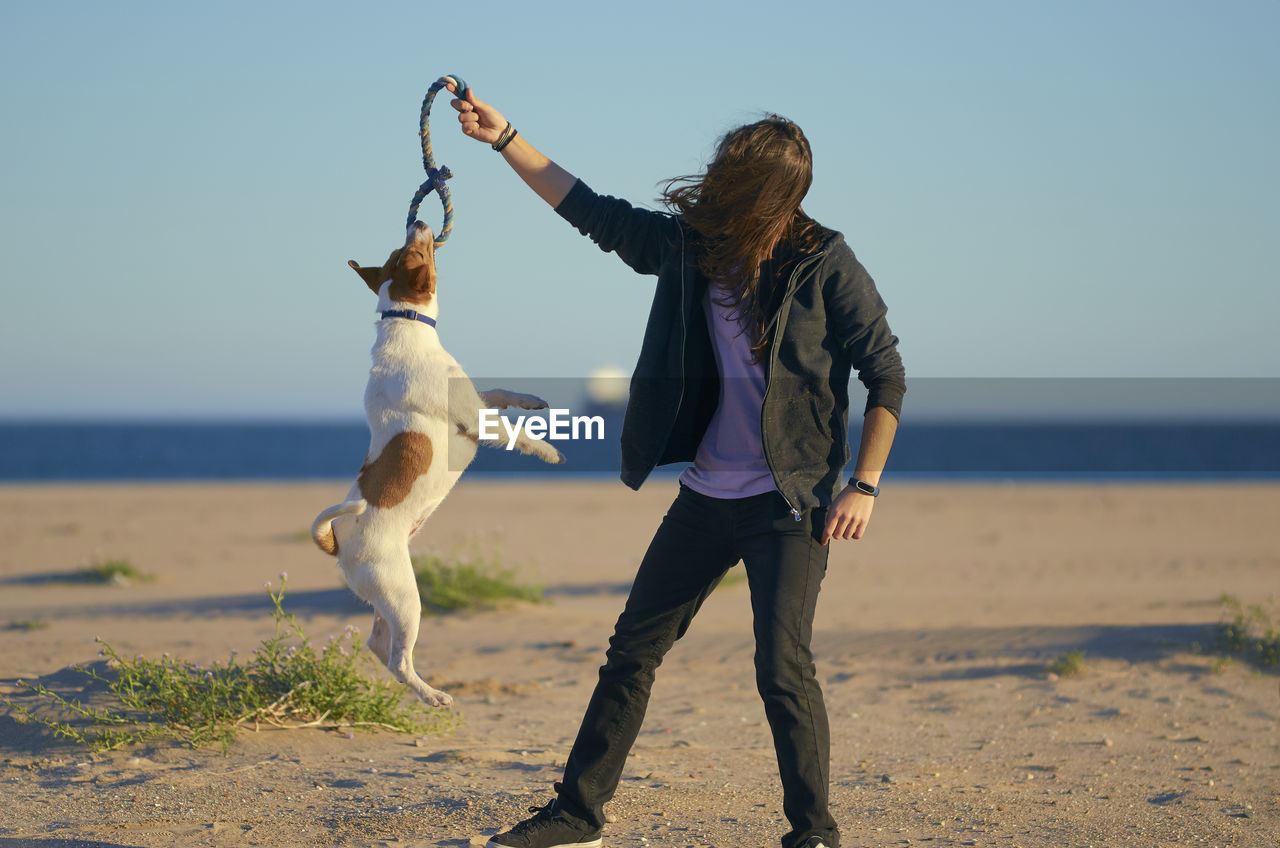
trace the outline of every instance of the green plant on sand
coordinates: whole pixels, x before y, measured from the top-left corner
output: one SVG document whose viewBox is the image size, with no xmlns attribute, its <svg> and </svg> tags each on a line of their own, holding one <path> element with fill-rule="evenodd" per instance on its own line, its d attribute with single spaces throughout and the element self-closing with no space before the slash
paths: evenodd
<svg viewBox="0 0 1280 848">
<path fill-rule="evenodd" d="M 76 670 L 105 685 L 107 705 L 96 706 L 59 694 L 38 683 L 18 681 L 20 685 L 71 718 L 70 722 L 51 718 L 9 698 L 1 700 L 20 722 L 34 722 L 95 751 L 109 750 L 166 735 L 195 746 L 217 742 L 225 753 L 239 729 L 262 726 L 384 729 L 408 733 L 442 733 L 456 728 L 458 717 L 446 709 L 426 709 L 418 700 L 406 701 L 406 691 L 398 682 L 366 676 L 359 666 L 377 663 L 360 644 L 354 627 L 317 649 L 292 615 L 283 609 L 285 573 L 279 591 L 266 587 L 274 607 L 275 633 L 259 645 L 245 663 L 238 661 L 234 652 L 226 662 L 200 666 L 165 655 L 159 660 L 123 657 L 108 644 L 99 640 L 108 663 L 103 671 L 76 666 Z"/>
<path fill-rule="evenodd" d="M 76 571 L 70 578 L 73 582 L 99 583 L 150 582 L 154 577 L 141 571 L 128 560 L 115 558 L 97 561 Z"/>
<path fill-rule="evenodd" d="M 1047 672 L 1062 677 L 1074 676 L 1082 671 L 1085 665 L 1084 661 L 1085 651 L 1069 651 L 1058 657 L 1047 666 Z"/>
<path fill-rule="evenodd" d="M 48 629 L 50 627 L 50 623 L 42 619 L 21 619 L 19 620 L 11 620 L 5 629 L 12 631 L 32 631 Z"/>
<path fill-rule="evenodd" d="M 1273 667 L 1280 663 L 1280 632 L 1275 625 L 1276 613 L 1261 604 L 1246 606 L 1235 596 L 1224 594 L 1219 599 L 1222 608 L 1219 622 L 1216 626 L 1215 633 L 1218 648 L 1226 653 L 1239 655 L 1257 666 Z"/>
<path fill-rule="evenodd" d="M 425 609 L 430 612 L 470 609 L 486 609 L 495 607 L 506 601 L 543 602 L 543 588 L 517 583 L 512 570 L 502 568 L 497 557 L 443 557 L 431 554 L 422 554 L 412 558 L 417 585 Z"/>
</svg>

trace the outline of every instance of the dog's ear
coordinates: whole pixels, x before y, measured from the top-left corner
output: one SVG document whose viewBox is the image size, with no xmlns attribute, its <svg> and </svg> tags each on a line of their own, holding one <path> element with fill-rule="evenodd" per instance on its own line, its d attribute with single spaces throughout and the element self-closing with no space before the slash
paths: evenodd
<svg viewBox="0 0 1280 848">
<path fill-rule="evenodd" d="M 348 264 L 374 293 L 378 294 L 382 283 L 391 278 L 391 271 L 399 257 L 400 250 L 396 249 L 390 256 L 383 267 L 362 267 L 353 260 L 349 260 Z"/>
<path fill-rule="evenodd" d="M 383 268 L 363 267 L 359 266 L 354 260 L 349 260 L 348 264 L 361 278 L 365 283 L 373 292 L 378 293 L 380 286 L 380 279 L 383 272 Z"/>
</svg>

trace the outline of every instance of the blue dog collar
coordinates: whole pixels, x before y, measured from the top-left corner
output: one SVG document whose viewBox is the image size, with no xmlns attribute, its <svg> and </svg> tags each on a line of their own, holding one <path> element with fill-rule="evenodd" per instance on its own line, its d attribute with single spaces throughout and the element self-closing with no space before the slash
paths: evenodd
<svg viewBox="0 0 1280 848">
<path fill-rule="evenodd" d="M 400 311 L 387 311 L 381 312 L 381 319 L 396 318 L 403 318 L 422 322 L 432 327 L 436 327 L 436 320 L 428 316 L 412 310 L 404 310 Z"/>
</svg>

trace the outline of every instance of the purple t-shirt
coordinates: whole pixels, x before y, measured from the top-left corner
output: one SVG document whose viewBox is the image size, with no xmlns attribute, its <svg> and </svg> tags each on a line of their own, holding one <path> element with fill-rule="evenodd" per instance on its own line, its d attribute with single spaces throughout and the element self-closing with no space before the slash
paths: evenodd
<svg viewBox="0 0 1280 848">
<path fill-rule="evenodd" d="M 776 490 L 776 485 L 763 453 L 761 430 L 761 414 L 766 382 L 763 364 L 752 364 L 750 335 L 740 324 L 733 308 L 720 305 L 716 300 L 723 299 L 721 292 L 713 293 L 714 286 L 709 286 L 703 304 L 720 378 L 718 406 L 700 443 L 693 465 L 681 472 L 680 481 L 701 494 L 717 498 L 741 498 Z"/>
</svg>

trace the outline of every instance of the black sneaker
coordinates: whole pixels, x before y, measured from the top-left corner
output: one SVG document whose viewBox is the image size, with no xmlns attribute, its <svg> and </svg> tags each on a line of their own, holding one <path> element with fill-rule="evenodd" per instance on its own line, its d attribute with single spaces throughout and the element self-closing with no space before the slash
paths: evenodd
<svg viewBox="0 0 1280 848">
<path fill-rule="evenodd" d="M 574 824 L 559 811 L 556 798 L 543 807 L 529 807 L 530 812 L 536 813 L 533 817 L 520 822 L 505 832 L 494 836 L 486 844 L 486 848 L 602 848 L 602 830 L 593 831 Z"/>
<path fill-rule="evenodd" d="M 822 839 L 823 838 L 815 836 L 809 838 L 800 848 L 829 848 Z"/>
</svg>

